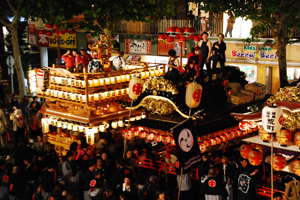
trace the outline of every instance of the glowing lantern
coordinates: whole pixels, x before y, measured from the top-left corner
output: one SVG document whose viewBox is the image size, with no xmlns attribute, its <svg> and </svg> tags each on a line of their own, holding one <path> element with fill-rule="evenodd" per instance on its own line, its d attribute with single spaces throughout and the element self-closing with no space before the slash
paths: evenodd
<svg viewBox="0 0 300 200">
<path fill-rule="evenodd" d="M 117 121 L 113 121 L 111 124 L 112 128 L 116 129 L 118 126 L 118 122 Z"/>
<path fill-rule="evenodd" d="M 155 135 L 152 133 L 148 133 L 147 135 L 147 139 L 151 141 L 153 140 Z"/>
<path fill-rule="evenodd" d="M 162 140 L 162 136 L 160 135 L 156 135 L 154 139 L 157 143 L 161 142 Z"/>
<path fill-rule="evenodd" d="M 142 140 L 143 139 L 146 138 L 147 134 L 145 131 L 140 131 L 139 136 Z"/>
<path fill-rule="evenodd" d="M 125 126 L 124 125 L 123 121 L 120 119 L 118 122 L 118 126 L 121 127 Z"/>
<path fill-rule="evenodd" d="M 206 139 L 202 142 L 205 144 L 206 148 L 209 148 L 210 144 L 210 140 L 208 139 Z"/>
<path fill-rule="evenodd" d="M 170 136 L 163 136 L 162 141 L 165 145 L 170 143 Z"/>
<path fill-rule="evenodd" d="M 105 85 L 110 85 L 111 83 L 111 79 L 108 77 L 104 79 L 105 81 Z"/>
<path fill-rule="evenodd" d="M 167 29 L 167 33 L 174 33 L 174 28 L 172 27 L 168 27 Z"/>
<path fill-rule="evenodd" d="M 247 130 L 248 128 L 248 122 L 247 122 L 241 121 L 243 122 L 239 122 L 239 129 L 242 130 Z"/>
<path fill-rule="evenodd" d="M 201 100 L 202 94 L 202 86 L 200 84 L 196 83 L 191 83 L 187 86 L 186 90 L 186 94 L 185 99 L 186 103 L 189 108 L 195 108 L 199 106 Z"/>
<path fill-rule="evenodd" d="M 206 145 L 202 142 L 199 143 L 199 148 L 202 154 L 203 153 L 204 153 L 206 149 Z"/>
<path fill-rule="evenodd" d="M 94 86 L 97 87 L 100 85 L 99 79 L 94 79 L 93 82 L 94 82 Z"/>
<path fill-rule="evenodd" d="M 283 121 L 283 113 L 281 108 L 276 106 L 267 106 L 263 108 L 262 113 L 262 120 L 263 128 L 269 133 L 275 133 L 279 131 L 281 129 Z"/>
<path fill-rule="evenodd" d="M 169 38 L 168 36 L 166 40 L 168 44 L 170 44 L 174 42 L 174 39 L 173 38 L 169 36 Z"/>
<path fill-rule="evenodd" d="M 162 68 L 157 69 L 159 70 L 159 75 L 163 75 L 164 73 L 164 69 Z"/>
<path fill-rule="evenodd" d="M 127 140 L 131 140 L 133 136 L 133 132 L 131 131 L 127 131 L 126 134 L 126 138 Z"/>
<path fill-rule="evenodd" d="M 220 136 L 221 138 L 222 143 L 226 143 L 227 139 L 227 135 L 223 134 Z"/>
<path fill-rule="evenodd" d="M 298 176 L 300 176 L 300 157 L 296 157 L 298 158 L 296 159 L 292 162 L 292 169 L 294 173 Z"/>
<path fill-rule="evenodd" d="M 177 33 L 181 33 L 182 31 L 182 29 L 180 28 L 176 28 L 175 32 Z"/>
<path fill-rule="evenodd" d="M 263 126 L 261 126 L 260 125 L 259 130 L 258 132 L 260 137 L 263 141 L 264 142 L 269 142 L 271 138 L 271 136 L 272 135 L 268 134 L 268 132 L 264 130 Z"/>
<path fill-rule="evenodd" d="M 126 82 L 126 76 L 125 75 L 121 75 L 121 80 L 122 82 Z"/>
<path fill-rule="evenodd" d="M 249 152 L 248 157 L 249 163 L 254 166 L 256 166 L 260 165 L 263 159 L 263 156 L 262 152 L 257 149 L 253 149 Z"/>
<path fill-rule="evenodd" d="M 142 79 L 138 78 L 132 78 L 129 83 L 129 92 L 128 94 L 131 99 L 137 99 L 141 93 L 143 89 L 143 87 L 144 81 Z"/>
<path fill-rule="evenodd" d="M 115 77 L 110 77 L 110 80 L 111 84 L 115 84 L 116 80 Z"/>
<path fill-rule="evenodd" d="M 165 37 L 162 33 L 160 36 L 159 34 L 158 40 L 162 40 L 160 41 L 165 40 Z"/>
<path fill-rule="evenodd" d="M 245 130 L 246 131 L 242 131 L 242 135 L 245 136 L 249 133 Z"/>
<path fill-rule="evenodd" d="M 130 81 L 131 77 L 130 73 L 129 75 L 128 73 L 126 76 L 126 81 Z"/>
<path fill-rule="evenodd" d="M 172 146 L 176 146 L 176 144 L 174 138 L 172 138 L 170 142 L 171 147 Z"/>
<path fill-rule="evenodd" d="M 216 139 L 215 138 L 211 138 L 210 141 L 210 145 L 212 146 L 216 146 L 217 144 Z"/>
<path fill-rule="evenodd" d="M 240 153 L 243 158 L 248 159 L 248 156 L 251 149 L 251 145 L 249 144 L 242 144 L 240 147 Z"/>
<path fill-rule="evenodd" d="M 257 126 L 257 122 L 253 121 L 249 121 L 248 124 L 248 125 L 251 129 L 255 129 Z"/>
<path fill-rule="evenodd" d="M 281 153 L 275 153 L 277 154 L 273 155 L 273 169 L 277 171 L 281 171 L 285 168 L 286 164 L 286 160 L 285 157 L 283 157 Z"/>
<path fill-rule="evenodd" d="M 94 87 L 94 81 L 92 80 L 88 80 L 89 86 L 90 87 Z M 78 82 L 78 87 L 79 85 L 79 80 Z"/>
<path fill-rule="evenodd" d="M 297 131 L 294 136 L 294 140 L 295 144 L 299 147 L 300 150 L 300 131 Z"/>
<path fill-rule="evenodd" d="M 240 130 L 236 130 L 236 136 L 238 137 L 242 137 L 242 131 Z"/>
<path fill-rule="evenodd" d="M 222 141 L 221 137 L 217 136 L 216 138 L 215 136 L 216 144 L 219 145 L 223 142 Z"/>
<path fill-rule="evenodd" d="M 277 141 L 281 144 L 279 145 L 286 147 L 288 145 L 292 138 L 292 132 L 290 130 L 284 129 L 279 130 L 281 131 L 276 132 L 276 137 Z"/>
<path fill-rule="evenodd" d="M 117 83 L 121 83 L 122 81 L 121 76 L 116 76 L 116 81 Z"/>
</svg>

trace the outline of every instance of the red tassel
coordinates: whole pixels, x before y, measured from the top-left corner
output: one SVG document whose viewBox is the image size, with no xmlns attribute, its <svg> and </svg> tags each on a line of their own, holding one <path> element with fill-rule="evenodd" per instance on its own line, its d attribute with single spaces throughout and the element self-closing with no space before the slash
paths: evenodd
<svg viewBox="0 0 300 200">
<path fill-rule="evenodd" d="M 10 136 L 8 131 L 7 133 L 8 141 L 10 141 Z"/>
</svg>

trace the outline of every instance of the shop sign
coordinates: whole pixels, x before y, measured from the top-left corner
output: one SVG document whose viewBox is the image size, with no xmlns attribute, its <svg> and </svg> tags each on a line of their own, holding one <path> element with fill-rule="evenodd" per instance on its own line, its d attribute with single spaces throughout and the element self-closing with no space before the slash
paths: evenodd
<svg viewBox="0 0 300 200">
<path fill-rule="evenodd" d="M 77 34 L 72 34 L 66 33 L 59 36 L 60 38 L 60 47 L 63 48 L 68 48 L 75 49 L 77 48 L 76 35 Z M 57 34 L 53 34 L 53 35 L 49 37 L 49 47 L 57 47 Z"/>
<path fill-rule="evenodd" d="M 137 39 L 125 39 L 125 53 L 138 54 L 144 54 L 151 55 L 151 40 Z"/>
<path fill-rule="evenodd" d="M 45 34 L 39 34 L 38 37 L 38 45 L 44 47 L 49 47 L 49 37 Z"/>
<path fill-rule="evenodd" d="M 30 45 L 36 45 L 37 43 L 37 39 L 35 34 L 28 34 L 28 40 Z"/>
<path fill-rule="evenodd" d="M 159 41 L 161 40 L 158 40 L 157 47 L 158 48 L 157 51 L 158 51 L 157 54 L 163 56 L 168 56 L 168 52 L 170 49 L 174 49 L 176 51 L 176 55 L 179 56 L 180 54 L 180 44 L 179 39 L 174 39 L 174 42 L 170 44 L 166 43 L 166 41 L 165 40 Z M 185 57 L 185 42 L 182 42 L 182 47 L 183 45 L 182 52 L 182 56 Z"/>
<path fill-rule="evenodd" d="M 37 83 L 36 81 L 36 77 L 35 70 L 32 70 L 28 71 L 28 78 L 29 92 L 32 93 L 36 92 Z"/>
<path fill-rule="evenodd" d="M 231 50 L 231 56 L 229 57 L 236 59 L 240 59 L 259 60 L 277 60 L 278 58 L 277 54 L 276 53 L 276 49 L 274 49 L 270 46 L 258 45 L 243 45 L 242 48 L 243 49 L 239 48 L 241 47 L 237 45 L 234 50 Z M 238 49 L 242 49 L 240 50 L 238 50 Z"/>
<path fill-rule="evenodd" d="M 33 19 L 29 18 L 28 21 L 28 33 L 35 34 L 36 33 L 35 22 L 31 20 Z"/>
<path fill-rule="evenodd" d="M 183 174 L 187 173 L 192 167 L 198 164 L 201 160 L 201 155 L 199 147 L 197 140 L 196 133 L 194 127 L 194 123 L 192 119 L 190 118 L 179 125 L 172 130 L 173 134 L 173 137 L 175 141 L 177 152 L 178 150 L 178 158 L 179 164 L 183 169 Z"/>
</svg>

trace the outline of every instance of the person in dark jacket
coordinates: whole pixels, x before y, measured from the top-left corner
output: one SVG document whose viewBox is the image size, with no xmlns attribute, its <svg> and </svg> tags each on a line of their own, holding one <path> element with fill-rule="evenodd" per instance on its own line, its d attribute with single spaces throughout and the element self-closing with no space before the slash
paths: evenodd
<svg viewBox="0 0 300 200">
<path fill-rule="evenodd" d="M 21 171 L 19 167 L 15 166 L 14 168 L 13 166 L 12 177 L 10 181 L 9 190 L 9 199 L 23 199 L 24 190 L 25 186 L 23 177 L 22 176 Z"/>
<path fill-rule="evenodd" d="M 237 200 L 256 200 L 258 199 L 256 191 L 256 182 L 254 177 L 250 175 L 252 173 L 252 169 L 251 166 L 248 165 L 245 169 L 245 171 L 239 175 L 237 185 L 238 183 L 238 191 Z"/>
<path fill-rule="evenodd" d="M 137 199 L 137 190 L 133 184 L 132 183 L 132 176 L 130 175 L 126 175 L 124 179 L 124 183 L 116 190 L 116 198 L 119 197 L 122 192 L 128 192 L 131 200 L 136 199 Z"/>
<path fill-rule="evenodd" d="M 43 186 L 42 194 L 43 198 L 48 200 L 49 198 L 50 200 L 52 189 L 53 191 L 56 181 L 56 177 L 55 164 L 52 163 L 48 165 L 48 169 L 44 172 L 42 180 L 42 188 Z"/>
<path fill-rule="evenodd" d="M 18 110 L 20 107 L 20 106 L 19 102 L 17 98 L 17 94 L 15 93 L 14 93 L 11 100 L 11 108 L 10 108 L 12 111 L 13 113 L 13 109 L 15 106 Z"/>
<path fill-rule="evenodd" d="M 200 194 L 200 199 L 211 200 L 222 200 L 222 198 L 227 198 L 228 194 L 226 190 L 224 185 L 223 185 L 221 180 L 215 177 L 216 175 L 216 169 L 214 168 L 210 168 L 208 174 L 209 174 L 208 178 L 201 187 Z"/>
<path fill-rule="evenodd" d="M 224 40 L 224 35 L 221 33 L 219 33 L 218 36 L 218 41 L 214 43 L 212 48 L 213 58 L 213 69 L 215 72 L 218 61 L 219 62 L 221 67 L 221 71 L 223 71 L 225 66 L 226 59 L 225 55 L 226 47 L 226 43 L 224 43 L 223 38 Z"/>
<path fill-rule="evenodd" d="M 86 171 L 84 175 L 83 186 L 84 196 L 84 200 L 90 200 L 92 199 L 89 194 L 90 184 L 90 183 L 94 176 L 93 177 L 94 170 L 95 172 L 96 165 L 94 161 L 90 161 L 89 163 L 89 167 L 87 171 Z"/>
</svg>

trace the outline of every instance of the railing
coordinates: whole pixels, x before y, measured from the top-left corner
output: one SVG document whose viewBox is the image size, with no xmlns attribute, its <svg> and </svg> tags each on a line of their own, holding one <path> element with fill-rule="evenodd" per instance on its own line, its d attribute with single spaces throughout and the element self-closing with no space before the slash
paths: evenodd
<svg viewBox="0 0 300 200">
<path fill-rule="evenodd" d="M 207 31 L 210 35 L 215 36 L 219 33 L 223 32 L 223 20 L 219 18 L 213 18 L 215 19 L 202 21 L 198 20 L 194 20 L 188 21 L 190 20 L 169 19 L 165 19 L 159 20 L 150 24 L 145 23 L 141 22 L 136 22 L 130 21 L 128 22 L 124 20 L 120 22 L 116 25 L 117 27 L 117 31 L 120 33 L 144 34 L 153 34 L 166 33 L 167 28 L 171 26 L 186 27 L 194 27 L 196 30 L 198 35 L 204 31 Z"/>
</svg>

